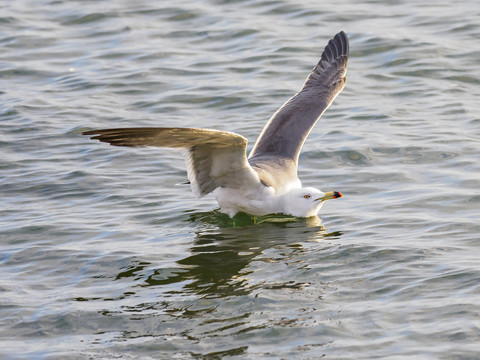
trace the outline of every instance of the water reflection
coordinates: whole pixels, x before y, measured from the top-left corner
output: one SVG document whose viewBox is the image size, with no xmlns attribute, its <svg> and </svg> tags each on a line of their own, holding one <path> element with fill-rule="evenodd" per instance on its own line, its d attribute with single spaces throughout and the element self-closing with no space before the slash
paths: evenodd
<svg viewBox="0 0 480 360">
<path fill-rule="evenodd" d="M 285 271 L 284 263 L 293 265 L 288 271 L 294 271 L 304 267 L 305 255 L 312 251 L 312 242 L 325 242 L 327 237 L 339 237 L 341 232 L 329 233 L 318 218 L 308 219 L 289 219 L 277 217 L 259 219 L 237 218 L 232 221 L 214 212 L 192 214 L 189 218 L 191 228 L 195 229 L 195 237 L 184 257 L 169 265 L 157 266 L 145 258 L 133 257 L 113 272 L 113 279 L 121 286 L 115 297 L 77 297 L 75 301 L 89 302 L 89 306 L 102 316 L 102 329 L 98 337 L 114 335 L 107 339 L 112 349 L 125 350 L 120 346 L 126 341 L 138 341 L 149 338 L 149 346 L 153 353 L 177 352 L 189 347 L 187 357 L 212 358 L 246 354 L 249 347 L 243 342 L 232 344 L 231 337 L 251 336 L 252 332 L 259 331 L 267 326 L 289 327 L 298 320 L 292 318 L 275 321 L 264 319 L 261 309 L 269 309 L 273 294 L 292 294 L 307 284 L 287 273 L 279 277 L 278 271 Z M 199 344 L 210 339 L 215 342 L 219 351 L 206 353 Z M 75 321 L 76 326 L 88 326 L 88 317 L 83 316 Z"/>
<path fill-rule="evenodd" d="M 302 219 L 289 219 L 277 217 L 270 218 L 254 219 L 255 225 L 220 227 L 211 223 L 228 220 L 217 217 L 211 213 L 194 214 L 190 219 L 197 227 L 196 238 L 190 250 L 191 255 L 177 261 L 178 268 L 172 269 L 158 268 L 146 280 L 145 286 L 158 286 L 176 283 L 184 283 L 182 291 L 196 294 L 202 297 L 226 297 L 234 295 L 244 295 L 250 293 L 253 289 L 248 283 L 247 277 L 250 272 L 249 264 L 267 249 L 275 247 L 282 247 L 289 248 L 292 253 L 303 252 L 302 243 L 310 241 L 318 241 L 330 236 L 340 235 L 340 233 L 329 234 L 322 224 L 320 218 Z M 233 219 L 238 223 L 247 219 Z M 274 261 L 273 259 L 263 258 L 262 261 Z"/>
</svg>

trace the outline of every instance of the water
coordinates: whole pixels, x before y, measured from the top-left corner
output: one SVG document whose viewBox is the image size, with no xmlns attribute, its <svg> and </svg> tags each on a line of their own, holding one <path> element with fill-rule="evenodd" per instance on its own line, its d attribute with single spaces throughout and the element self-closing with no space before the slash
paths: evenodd
<svg viewBox="0 0 480 360">
<path fill-rule="evenodd" d="M 374 359 L 468 359 L 479 358 L 480 322 L 480 210 L 480 121 L 478 61 L 480 54 L 479 4 L 475 1 L 400 2 L 304 1 L 186 1 L 165 2 L 129 1 L 17 1 L 0 1 L 0 146 L 1 240 L 0 357 L 7 359 L 110 359 L 115 358 L 176 359 Z M 233 223 L 217 213 L 213 197 L 196 200 L 184 182 L 187 173 L 180 154 L 168 150 L 114 148 L 79 135 L 85 129 L 130 126 L 200 126 L 239 132 L 253 142 L 269 116 L 300 87 L 330 37 L 342 29 L 350 35 L 351 47 L 347 86 L 310 135 L 300 159 L 300 175 L 304 185 L 343 192 L 344 198 L 326 203 L 318 220 L 250 224 L 242 218 Z"/>
</svg>

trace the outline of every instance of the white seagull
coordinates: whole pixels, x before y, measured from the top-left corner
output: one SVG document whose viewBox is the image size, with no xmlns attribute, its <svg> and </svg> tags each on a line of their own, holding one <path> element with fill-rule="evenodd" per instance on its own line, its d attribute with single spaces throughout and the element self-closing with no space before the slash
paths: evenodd
<svg viewBox="0 0 480 360">
<path fill-rule="evenodd" d="M 347 36 L 343 31 L 334 36 L 326 46 L 319 61 L 307 78 L 301 90 L 291 98 L 272 116 L 263 129 L 248 157 L 246 156 L 247 138 L 232 132 L 195 128 L 171 128 L 153 127 L 102 129 L 83 132 L 83 135 L 95 135 L 90 138 L 117 146 L 140 147 L 163 147 L 183 149 L 187 165 L 188 177 L 192 190 L 197 197 L 202 197 L 212 191 L 222 211 L 232 217 L 240 211 L 257 216 L 282 213 L 296 217 L 315 217 L 326 200 L 342 197 L 341 193 L 334 191 L 325 193 L 315 188 L 302 186 L 297 174 L 299 154 L 306 138 L 317 121 L 345 86 L 349 44 Z"/>
</svg>

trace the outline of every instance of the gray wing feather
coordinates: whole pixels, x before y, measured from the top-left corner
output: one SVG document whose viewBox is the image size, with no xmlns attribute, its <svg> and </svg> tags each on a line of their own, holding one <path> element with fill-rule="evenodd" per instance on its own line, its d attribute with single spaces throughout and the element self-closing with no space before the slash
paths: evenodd
<svg viewBox="0 0 480 360">
<path fill-rule="evenodd" d="M 188 177 L 195 195 L 201 197 L 209 193 L 219 186 L 239 187 L 260 182 L 258 176 L 248 163 L 246 156 L 247 139 L 235 133 L 206 129 L 182 128 L 118 128 L 116 129 L 102 129 L 83 132 L 83 135 L 93 135 L 91 138 L 117 146 L 138 147 L 159 147 L 178 148 L 183 150 L 187 165 Z"/>
<path fill-rule="evenodd" d="M 349 55 L 349 43 L 346 34 L 342 31 L 333 38 L 324 49 L 320 60 L 306 80 L 302 89 L 282 106 L 272 117 L 268 122 L 257 140 L 249 156 L 250 163 L 255 162 L 265 157 L 287 158 L 293 160 L 296 167 L 301 149 L 307 136 L 319 118 L 332 102 L 345 85 L 346 79 L 347 60 Z"/>
</svg>

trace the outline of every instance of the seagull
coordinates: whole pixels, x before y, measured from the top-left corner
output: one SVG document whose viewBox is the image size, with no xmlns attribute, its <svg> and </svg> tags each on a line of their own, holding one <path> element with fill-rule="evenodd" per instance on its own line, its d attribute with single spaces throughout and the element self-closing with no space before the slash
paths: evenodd
<svg viewBox="0 0 480 360">
<path fill-rule="evenodd" d="M 319 61 L 308 76 L 301 90 L 282 105 L 268 121 L 247 157 L 247 138 L 233 132 L 199 128 L 157 127 L 141 127 L 105 129 L 86 131 L 81 134 L 115 146 L 140 147 L 161 147 L 182 149 L 186 160 L 188 178 L 194 195 L 202 197 L 212 192 L 220 207 L 220 211 L 232 217 L 241 212 L 256 216 L 275 214 L 283 214 L 303 218 L 316 216 L 326 200 L 342 197 L 341 193 L 336 191 L 324 192 L 312 187 L 303 187 L 297 175 L 299 155 L 306 138 L 317 121 L 345 86 L 349 44 L 347 36 L 342 30 L 330 40 L 324 50 Z"/>
</svg>

